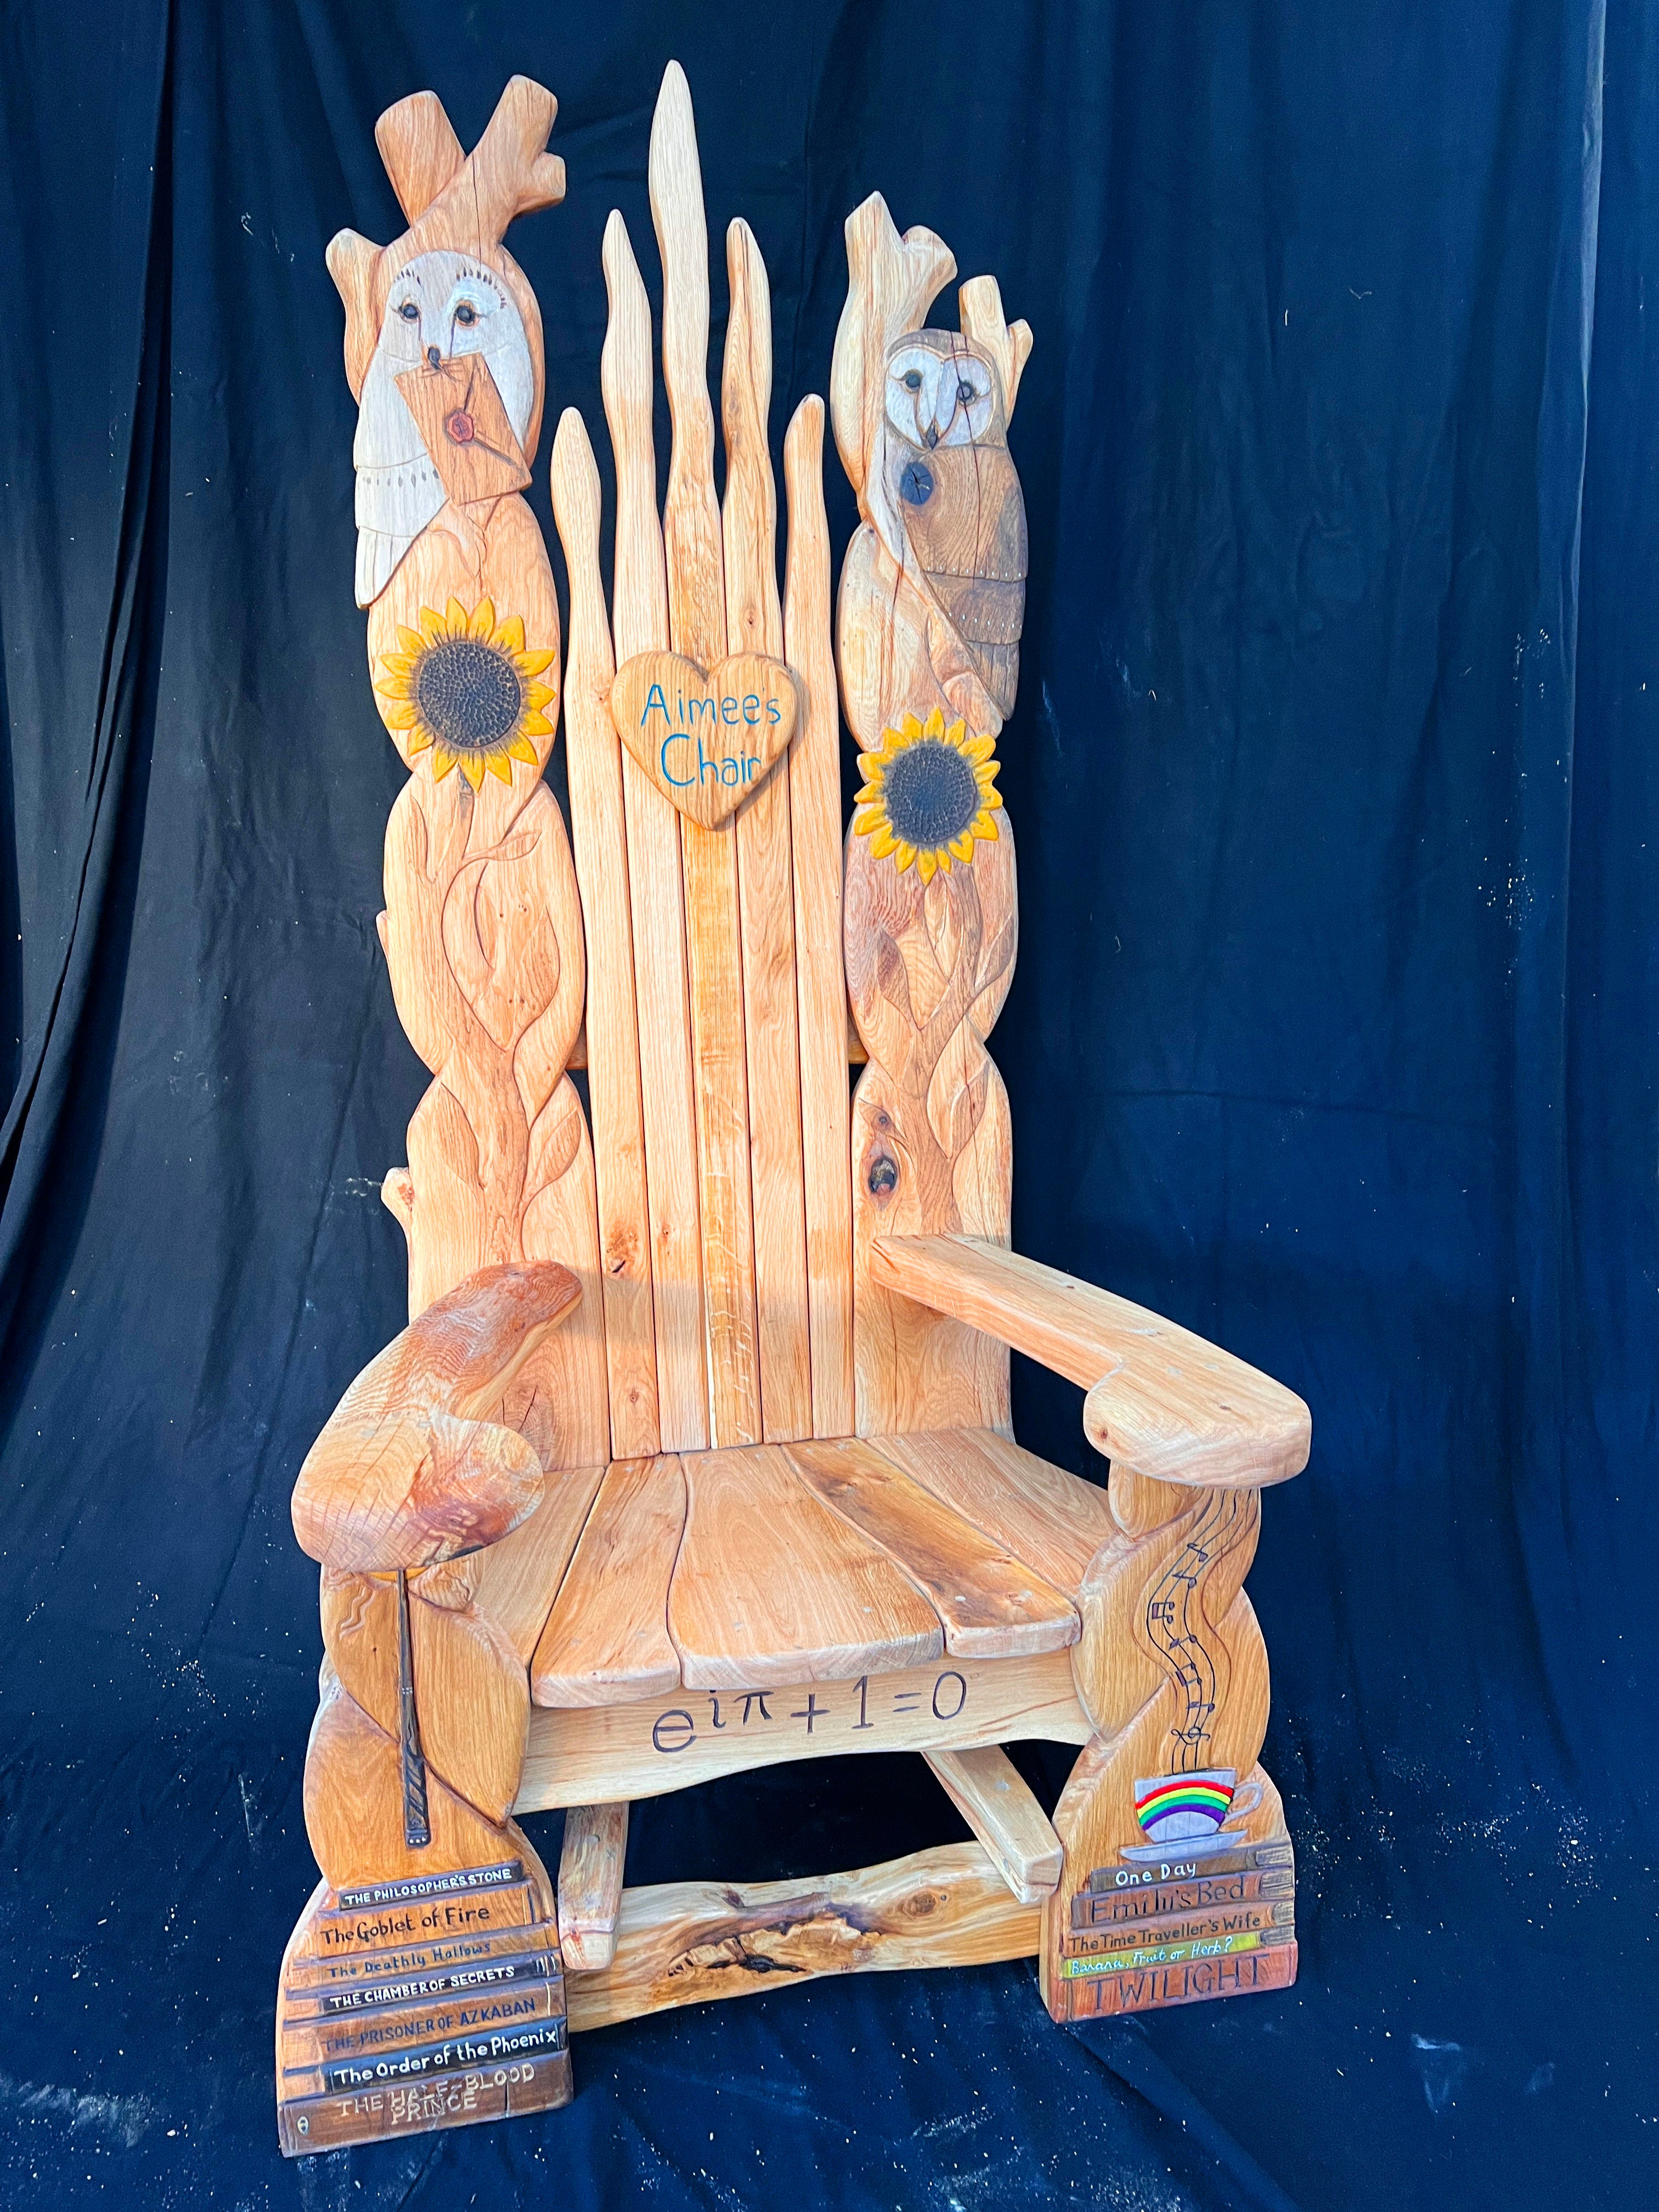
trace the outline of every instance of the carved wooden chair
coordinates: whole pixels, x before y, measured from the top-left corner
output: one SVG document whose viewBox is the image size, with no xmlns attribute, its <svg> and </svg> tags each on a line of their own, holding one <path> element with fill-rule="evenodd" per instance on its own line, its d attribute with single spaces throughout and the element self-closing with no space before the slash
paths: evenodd
<svg viewBox="0 0 1659 2212">
<path fill-rule="evenodd" d="M 552 495 L 571 587 L 564 705 L 572 836 L 542 778 L 556 723 L 559 623 L 546 550 L 525 501 L 544 398 L 537 302 L 501 240 L 512 218 L 562 196 L 550 94 L 515 78 L 470 157 L 430 93 L 389 110 L 376 135 L 410 229 L 385 250 L 344 232 L 331 246 L 358 424 L 358 586 L 380 710 L 410 772 L 387 825 L 382 939 L 400 1018 L 434 1076 L 384 1195 L 408 1235 L 410 1326 L 354 1382 L 300 1473 L 294 1525 L 321 1568 L 325 1667 L 306 1771 L 306 1819 L 323 1875 L 284 1955 L 276 2020 L 279 2126 L 288 2152 L 538 2109 L 570 2095 L 567 2032 L 823 1972 L 1037 1957 L 1055 2020 L 1287 1984 L 1295 1973 L 1291 1852 L 1277 1793 L 1256 1762 L 1268 1713 L 1267 1663 L 1243 1581 L 1256 1542 L 1260 1490 L 1304 1467 L 1310 1430 L 1298 1398 L 1179 1327 L 1009 1251 L 1011 1135 L 1005 1085 L 985 1048 L 1015 963 L 1015 854 L 994 749 L 1015 694 L 1026 566 L 1024 513 L 1006 435 L 1031 337 L 986 276 L 961 287 L 959 332 L 924 327 L 955 263 L 932 232 L 897 234 L 879 197 L 847 223 L 850 284 L 830 373 L 833 428 L 863 514 L 840 581 L 839 679 L 864 778 L 844 839 L 819 400 L 802 401 L 784 441 L 789 536 L 777 588 L 767 271 L 746 224 L 728 231 L 723 505 L 714 482 L 706 227 L 689 90 L 671 65 L 650 140 L 672 453 L 658 516 L 650 308 L 621 216 L 606 231 L 603 392 L 616 467 L 615 568 L 608 614 L 599 568 L 600 483 L 582 419 L 568 410 L 552 446 Z M 923 1754 L 977 1840 L 800 1884 L 622 1886 L 629 1801 L 777 1760 L 901 1748 Z M 1085 1433 L 1112 1465 L 1106 1489 L 1044 1464 L 1011 1437 L 1009 1346 L 1082 1385 Z M 1024 1737 L 1080 1747 L 1051 1824 L 1000 1747 Z M 556 1887 L 513 1815 L 562 1806 L 568 1816 Z"/>
</svg>

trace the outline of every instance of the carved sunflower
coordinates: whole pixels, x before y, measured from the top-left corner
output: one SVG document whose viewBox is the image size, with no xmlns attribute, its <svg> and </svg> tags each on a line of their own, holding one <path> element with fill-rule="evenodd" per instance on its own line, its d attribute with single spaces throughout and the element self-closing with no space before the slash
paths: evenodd
<svg viewBox="0 0 1659 2212">
<path fill-rule="evenodd" d="M 443 616 L 422 607 L 419 630 L 398 627 L 399 653 L 383 656 L 375 689 L 392 703 L 382 712 L 389 727 L 406 733 L 410 755 L 432 749 L 434 780 L 441 781 L 456 765 L 476 791 L 485 771 L 510 785 L 513 758 L 540 768 L 533 738 L 550 736 L 553 726 L 541 711 L 554 701 L 554 687 L 536 681 L 556 659 L 556 649 L 526 650 L 522 617 L 511 616 L 498 625 L 492 600 L 485 598 L 470 615 L 453 596 Z"/>
<path fill-rule="evenodd" d="M 858 757 L 866 781 L 858 793 L 853 826 L 855 834 L 872 836 L 874 857 L 894 854 L 901 872 L 915 864 L 924 884 L 939 871 L 949 872 L 952 859 L 970 864 L 975 841 L 994 842 L 999 836 L 994 817 L 1003 803 L 993 783 L 1000 768 L 992 736 L 970 737 L 962 719 L 948 726 L 936 708 L 923 723 L 907 714 L 897 729 L 884 729 L 881 750 Z"/>
</svg>

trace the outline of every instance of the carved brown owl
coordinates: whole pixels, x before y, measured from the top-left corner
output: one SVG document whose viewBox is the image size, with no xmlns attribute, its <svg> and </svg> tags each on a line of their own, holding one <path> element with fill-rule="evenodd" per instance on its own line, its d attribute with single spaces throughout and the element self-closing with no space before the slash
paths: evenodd
<svg viewBox="0 0 1659 2212">
<path fill-rule="evenodd" d="M 882 455 L 884 488 L 920 570 L 968 648 L 988 690 L 1003 714 L 1011 712 L 1016 691 L 1028 562 L 1027 530 L 1021 487 L 1007 445 L 1006 412 L 998 368 L 960 334 L 924 328 L 907 334 L 890 349 L 886 368 Z"/>
</svg>

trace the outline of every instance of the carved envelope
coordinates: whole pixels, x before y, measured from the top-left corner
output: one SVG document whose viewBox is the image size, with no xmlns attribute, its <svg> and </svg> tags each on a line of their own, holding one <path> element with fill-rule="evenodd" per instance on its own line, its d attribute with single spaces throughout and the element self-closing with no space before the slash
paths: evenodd
<svg viewBox="0 0 1659 2212">
<path fill-rule="evenodd" d="M 434 368 L 427 365 L 403 373 L 397 380 L 451 501 L 459 505 L 496 498 L 526 489 L 532 476 L 487 363 L 477 355 L 453 357 Z"/>
</svg>

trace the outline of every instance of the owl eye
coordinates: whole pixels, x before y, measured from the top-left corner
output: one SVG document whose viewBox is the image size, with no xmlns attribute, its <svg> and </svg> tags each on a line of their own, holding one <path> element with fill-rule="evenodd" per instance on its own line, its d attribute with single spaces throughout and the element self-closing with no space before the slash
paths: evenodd
<svg viewBox="0 0 1659 2212">
<path fill-rule="evenodd" d="M 922 381 L 921 374 L 918 370 L 912 368 L 905 373 L 902 381 L 906 388 L 913 392 L 920 390 Z"/>
<path fill-rule="evenodd" d="M 411 322 L 418 320 L 420 310 L 417 304 L 411 301 L 407 301 L 400 304 L 397 312 L 403 319 Z"/>
<path fill-rule="evenodd" d="M 957 396 L 959 401 L 964 404 L 970 403 L 976 396 L 974 386 L 965 379 L 958 381 L 957 391 Z"/>
<path fill-rule="evenodd" d="M 477 320 L 477 311 L 471 304 L 464 301 L 457 307 L 455 319 L 458 323 L 465 327 L 471 327 Z"/>
</svg>

